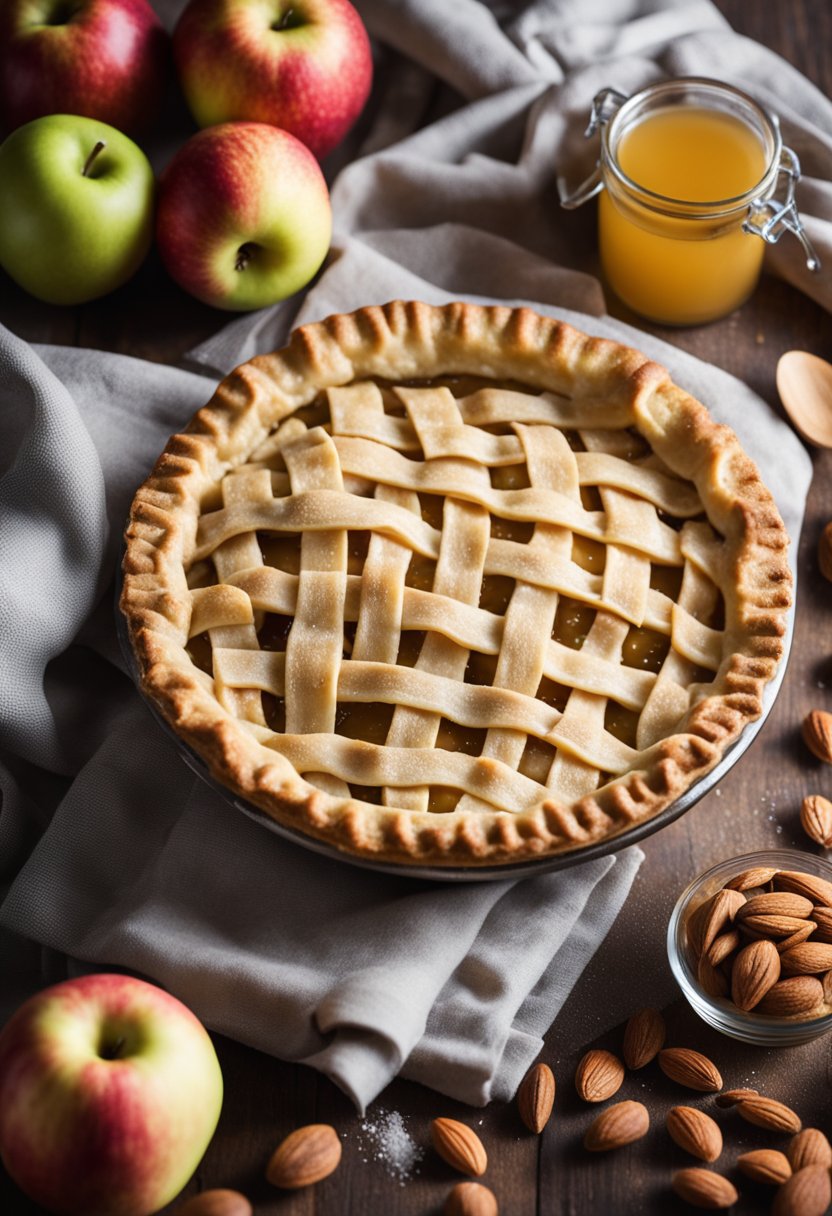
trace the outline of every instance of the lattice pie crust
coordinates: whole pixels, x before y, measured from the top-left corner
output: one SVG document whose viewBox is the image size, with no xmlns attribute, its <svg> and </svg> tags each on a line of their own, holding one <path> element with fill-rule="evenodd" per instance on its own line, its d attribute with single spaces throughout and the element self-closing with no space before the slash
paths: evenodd
<svg viewBox="0 0 832 1216">
<path fill-rule="evenodd" d="M 145 692 L 219 780 L 281 823 L 365 857 L 443 865 L 495 864 L 572 850 L 620 833 L 662 810 L 712 767 L 748 721 L 760 715 L 762 693 L 781 656 L 791 584 L 784 527 L 768 491 L 735 437 L 643 354 L 524 310 L 396 302 L 302 327 L 282 352 L 254 359 L 229 376 L 182 434 L 173 437 L 134 501 L 127 533 L 123 605 Z"/>
</svg>

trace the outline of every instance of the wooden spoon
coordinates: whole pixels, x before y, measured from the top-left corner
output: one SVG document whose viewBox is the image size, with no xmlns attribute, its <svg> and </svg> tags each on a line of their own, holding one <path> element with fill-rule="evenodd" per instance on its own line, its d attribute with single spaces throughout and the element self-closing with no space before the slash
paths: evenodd
<svg viewBox="0 0 832 1216">
<path fill-rule="evenodd" d="M 832 447 L 832 364 L 816 355 L 804 351 L 794 350 L 786 353 L 779 359 L 776 374 L 776 382 L 783 406 L 800 434 L 817 446 Z"/>
</svg>

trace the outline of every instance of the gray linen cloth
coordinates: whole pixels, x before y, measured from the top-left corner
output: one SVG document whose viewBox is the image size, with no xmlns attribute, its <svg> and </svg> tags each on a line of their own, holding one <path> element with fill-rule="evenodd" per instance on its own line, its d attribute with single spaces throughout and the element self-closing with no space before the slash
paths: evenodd
<svg viewBox="0 0 832 1216">
<path fill-rule="evenodd" d="M 628 341 L 658 358 L 721 419 L 732 424 L 756 457 L 796 540 L 810 474 L 809 459 L 792 434 L 749 389 L 725 374 L 606 317 L 597 281 L 564 268 L 577 232 L 592 240 L 587 222 L 558 214 L 552 176 L 588 155 L 577 136 L 590 96 L 601 83 L 635 86 L 662 73 L 698 70 L 683 49 L 712 71 L 714 49 L 730 43 L 746 67 L 768 53 L 732 37 L 709 4 L 555 2 L 526 7 L 372 2 L 359 5 L 374 35 L 407 55 L 390 74 L 360 155 L 338 175 L 333 192 L 337 229 L 330 266 L 307 296 L 232 322 L 192 355 L 200 374 L 95 352 L 43 347 L 36 353 L 4 330 L 0 342 L 0 877 L 10 885 L 0 913 L 7 976 L 25 966 L 27 938 L 89 965 L 128 966 L 168 986 L 214 1028 L 283 1058 L 306 1062 L 329 1074 L 363 1109 L 397 1072 L 476 1105 L 509 1096 L 540 1047 L 544 1034 L 623 904 L 642 856 L 637 848 L 556 874 L 516 881 L 450 886 L 363 871 L 287 844 L 196 780 L 126 679 L 114 631 L 110 582 L 129 499 L 166 439 L 209 396 L 216 373 L 283 341 L 293 323 L 389 298 L 523 300 L 590 330 Z M 828 103 L 792 72 L 794 110 L 811 130 Z M 17 992 L 9 982 L 0 995 L 10 1005 Z"/>
</svg>

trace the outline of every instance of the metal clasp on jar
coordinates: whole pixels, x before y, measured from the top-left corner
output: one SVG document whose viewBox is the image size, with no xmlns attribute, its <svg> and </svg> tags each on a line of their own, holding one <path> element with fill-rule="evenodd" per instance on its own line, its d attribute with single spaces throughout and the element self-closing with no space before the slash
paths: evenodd
<svg viewBox="0 0 832 1216">
<path fill-rule="evenodd" d="M 821 270 L 821 261 L 804 228 L 795 199 L 795 187 L 801 176 L 799 159 L 793 150 L 783 144 L 778 167 L 778 177 L 782 174 L 786 179 L 786 195 L 782 202 L 773 197 L 754 199 L 749 206 L 748 217 L 743 224 L 743 231 L 760 237 L 767 243 L 775 245 L 784 231 L 789 231 L 797 237 L 805 251 L 807 268 L 814 273 Z"/>
</svg>

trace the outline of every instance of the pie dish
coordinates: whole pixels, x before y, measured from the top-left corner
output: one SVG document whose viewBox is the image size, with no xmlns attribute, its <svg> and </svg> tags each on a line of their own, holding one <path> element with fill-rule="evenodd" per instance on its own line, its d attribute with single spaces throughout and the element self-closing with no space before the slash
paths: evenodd
<svg viewBox="0 0 832 1216">
<path fill-rule="evenodd" d="M 594 845 L 658 814 L 705 775 L 762 709 L 763 691 L 782 658 L 791 591 L 786 532 L 773 501 L 736 436 L 641 353 L 523 309 L 395 302 L 301 327 L 283 351 L 253 359 L 228 376 L 182 434 L 174 435 L 133 502 L 127 529 L 121 604 L 142 688 L 179 736 L 202 757 L 216 779 L 278 822 L 356 856 L 406 864 L 473 867 L 525 861 Z"/>
</svg>

